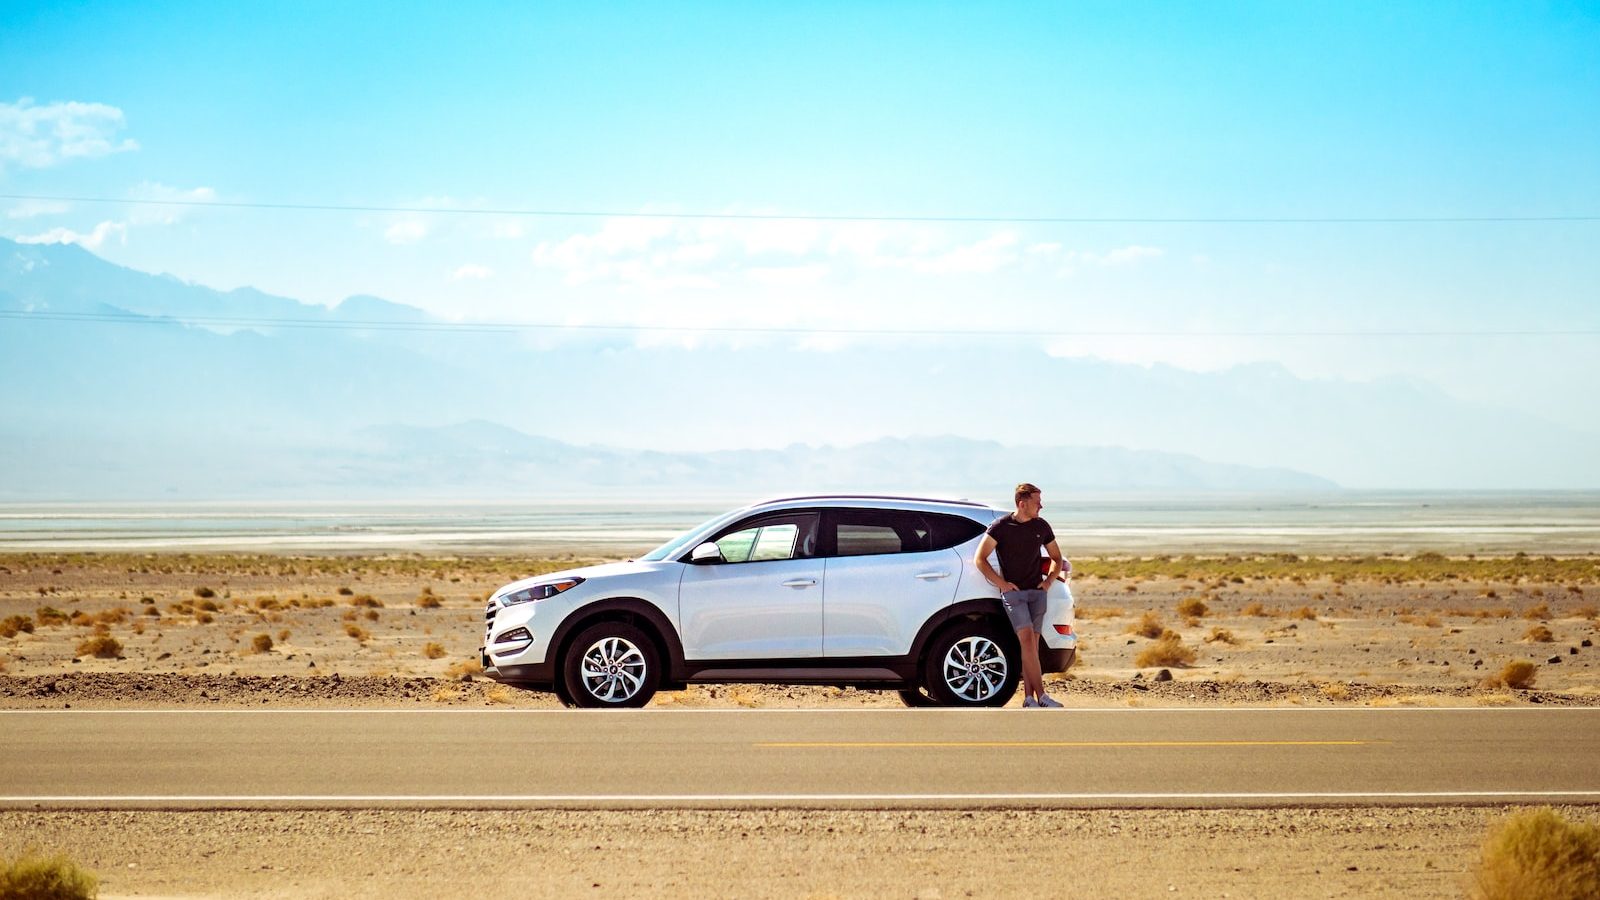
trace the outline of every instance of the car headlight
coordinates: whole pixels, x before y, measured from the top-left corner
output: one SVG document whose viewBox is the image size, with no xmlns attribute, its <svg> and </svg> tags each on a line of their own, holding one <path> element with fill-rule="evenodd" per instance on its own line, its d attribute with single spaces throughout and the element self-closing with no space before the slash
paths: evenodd
<svg viewBox="0 0 1600 900">
<path fill-rule="evenodd" d="M 501 596 L 500 603 L 505 606 L 515 605 L 526 602 L 547 599 L 572 588 L 583 582 L 584 578 L 570 577 L 559 580 L 538 584 Z"/>
</svg>

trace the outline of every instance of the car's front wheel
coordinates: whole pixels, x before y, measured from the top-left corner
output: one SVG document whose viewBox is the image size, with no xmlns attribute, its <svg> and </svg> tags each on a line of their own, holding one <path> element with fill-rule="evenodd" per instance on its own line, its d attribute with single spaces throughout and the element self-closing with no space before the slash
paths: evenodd
<svg viewBox="0 0 1600 900">
<path fill-rule="evenodd" d="M 602 622 L 585 629 L 574 638 L 562 666 L 563 686 L 573 705 L 584 708 L 631 708 L 645 706 L 653 696 L 661 681 L 660 659 L 653 642 L 639 627 L 623 622 Z"/>
<path fill-rule="evenodd" d="M 935 640 L 926 659 L 923 682 L 932 700 L 942 706 L 965 707 L 1001 707 L 1015 694 L 1020 674 L 1020 660 L 1016 642 L 981 620 L 969 620 L 949 629 Z"/>
</svg>

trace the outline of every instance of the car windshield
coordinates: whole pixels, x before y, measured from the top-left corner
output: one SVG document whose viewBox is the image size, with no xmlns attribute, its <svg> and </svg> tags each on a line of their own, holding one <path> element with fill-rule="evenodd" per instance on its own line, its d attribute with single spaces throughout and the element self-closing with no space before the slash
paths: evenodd
<svg viewBox="0 0 1600 900">
<path fill-rule="evenodd" d="M 639 557 L 639 561 L 659 561 L 664 560 L 683 552 L 696 537 L 704 532 L 711 526 L 726 517 L 725 514 L 708 520 L 655 549 Z"/>
</svg>

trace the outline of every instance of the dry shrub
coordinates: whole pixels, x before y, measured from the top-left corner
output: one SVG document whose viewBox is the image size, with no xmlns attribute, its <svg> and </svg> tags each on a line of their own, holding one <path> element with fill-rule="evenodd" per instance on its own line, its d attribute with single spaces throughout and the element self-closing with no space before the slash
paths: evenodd
<svg viewBox="0 0 1600 900">
<path fill-rule="evenodd" d="M 215 620 L 213 614 L 206 612 L 197 612 L 195 615 L 195 621 L 199 624 L 210 624 Z"/>
<path fill-rule="evenodd" d="M 1204 639 L 1206 643 L 1222 643 L 1230 645 L 1236 645 L 1240 642 L 1230 630 L 1219 627 L 1213 627 L 1210 634 Z"/>
<path fill-rule="evenodd" d="M 362 594 L 352 597 L 349 602 L 351 606 L 358 607 L 381 608 L 385 605 L 381 601 L 369 594 Z"/>
<path fill-rule="evenodd" d="M 36 610 L 35 619 L 40 627 L 65 625 L 70 618 L 66 613 L 53 607 L 45 606 Z"/>
<path fill-rule="evenodd" d="M 1176 609 L 1179 615 L 1187 619 L 1197 619 L 1206 616 L 1211 610 L 1201 597 L 1187 597 L 1178 603 Z"/>
<path fill-rule="evenodd" d="M 473 676 L 481 674 L 483 670 L 481 662 L 478 658 L 463 660 L 449 666 L 446 670 L 446 676 L 468 680 Z"/>
<path fill-rule="evenodd" d="M 354 592 L 349 586 L 342 586 L 337 589 L 337 593 L 341 596 L 352 596 Z"/>
<path fill-rule="evenodd" d="M 1251 602 L 1241 609 L 1241 616 L 1252 617 L 1273 617 L 1278 613 L 1274 610 L 1270 610 L 1260 602 Z"/>
<path fill-rule="evenodd" d="M 1593 619 L 1600 615 L 1600 607 L 1590 604 L 1578 608 L 1574 610 L 1573 615 L 1579 618 Z"/>
<path fill-rule="evenodd" d="M 1531 620 L 1548 620 L 1551 616 L 1551 611 L 1548 603 L 1539 603 L 1526 610 L 1523 614 L 1523 618 Z"/>
<path fill-rule="evenodd" d="M 440 598 L 429 591 L 425 591 L 418 596 L 416 604 L 419 608 L 432 609 L 439 608 L 443 605 Z"/>
<path fill-rule="evenodd" d="M 207 612 L 220 612 L 220 606 L 212 600 L 207 599 L 203 599 L 195 606 L 200 610 Z"/>
<path fill-rule="evenodd" d="M 213 598 L 217 595 L 212 588 L 205 586 L 195 587 L 193 593 L 197 598 L 208 599 Z"/>
<path fill-rule="evenodd" d="M 94 624 L 94 617 L 83 611 L 79 610 L 73 612 L 69 620 L 72 625 L 79 627 L 88 627 Z"/>
<path fill-rule="evenodd" d="M 26 853 L 13 860 L 7 860 L 0 867 L 0 898 L 23 900 L 87 900 L 98 895 L 98 878 L 92 872 L 81 867 L 63 854 L 47 857 Z"/>
<path fill-rule="evenodd" d="M 461 690 L 454 686 L 449 684 L 443 684 L 436 687 L 431 694 L 431 699 L 435 702 L 451 702 L 461 698 Z"/>
<path fill-rule="evenodd" d="M 34 623 L 30 617 L 18 615 L 12 615 L 0 621 L 0 637 L 7 638 L 13 638 L 19 633 L 32 633 L 36 630 Z"/>
<path fill-rule="evenodd" d="M 273 649 L 274 643 L 272 637 L 268 634 L 262 633 L 253 637 L 251 645 L 254 652 L 259 653 L 264 653 L 269 652 Z"/>
<path fill-rule="evenodd" d="M 352 623 L 345 625 L 345 633 L 350 637 L 363 644 L 370 640 L 371 635 L 368 631 L 359 625 Z"/>
<path fill-rule="evenodd" d="M 345 622 L 352 622 L 356 621 L 360 614 L 355 610 L 348 610 L 341 614 L 341 620 Z"/>
<path fill-rule="evenodd" d="M 1500 821 L 1491 831 L 1483 843 L 1475 873 L 1475 895 L 1484 900 L 1569 900 L 1600 897 L 1600 826 L 1570 822 L 1548 807 L 1520 811 Z"/>
<path fill-rule="evenodd" d="M 494 685 L 486 689 L 483 696 L 486 702 L 493 704 L 509 704 L 511 700 L 511 694 L 509 689 L 502 685 Z"/>
<path fill-rule="evenodd" d="M 1146 612 L 1136 625 L 1130 626 L 1129 631 L 1147 638 L 1158 638 L 1166 631 L 1165 627 L 1153 612 Z"/>
<path fill-rule="evenodd" d="M 1331 681 L 1320 686 L 1319 691 L 1323 696 L 1329 699 L 1339 701 L 1348 699 L 1350 695 L 1350 691 L 1348 685 Z"/>
<path fill-rule="evenodd" d="M 122 607 L 115 608 L 103 611 L 94 616 L 95 621 L 99 624 L 105 625 L 122 624 L 126 619 L 130 611 Z"/>
<path fill-rule="evenodd" d="M 1188 666 L 1193 664 L 1197 657 L 1196 652 L 1184 644 L 1180 635 L 1169 630 L 1162 633 L 1151 645 L 1140 652 L 1134 660 L 1137 668 L 1146 668 L 1162 666 Z"/>
<path fill-rule="evenodd" d="M 1554 642 L 1554 636 L 1551 630 L 1546 626 L 1541 624 L 1532 627 L 1523 635 L 1523 640 L 1527 642 L 1542 643 Z"/>
<path fill-rule="evenodd" d="M 1129 583 L 1124 586 L 1123 590 L 1128 593 L 1136 593 L 1138 589 L 1137 584 Z"/>
<path fill-rule="evenodd" d="M 1487 687 L 1505 687 L 1515 689 L 1530 689 L 1536 681 L 1537 665 L 1528 661 L 1514 661 L 1507 664 L 1498 675 L 1487 678 L 1483 684 Z"/>
<path fill-rule="evenodd" d="M 1431 615 L 1424 616 L 1412 615 L 1403 615 L 1398 618 L 1402 623 L 1426 627 L 1440 627 L 1442 623 L 1438 617 Z"/>
<path fill-rule="evenodd" d="M 115 659 L 122 655 L 123 647 L 116 639 L 106 635 L 97 635 L 79 643 L 76 648 L 76 655 L 81 656 L 92 656 L 98 658 Z"/>
<path fill-rule="evenodd" d="M 1317 620 L 1317 612 L 1308 606 L 1303 606 L 1289 614 L 1291 618 L 1301 620 L 1309 620 L 1313 621 Z"/>
<path fill-rule="evenodd" d="M 423 648 L 423 655 L 429 659 L 438 659 L 443 657 L 447 654 L 442 644 L 435 642 L 428 642 Z"/>
<path fill-rule="evenodd" d="M 143 607 L 142 614 L 143 616 L 155 618 L 159 618 L 161 615 L 160 611 L 154 605 Z"/>
<path fill-rule="evenodd" d="M 379 620 L 380 615 L 376 609 L 368 609 L 363 616 L 366 620 L 375 622 Z"/>
<path fill-rule="evenodd" d="M 1079 619 L 1092 620 L 1123 617 L 1127 613 L 1122 608 L 1101 607 L 1093 608 L 1079 608 L 1074 612 Z"/>
</svg>

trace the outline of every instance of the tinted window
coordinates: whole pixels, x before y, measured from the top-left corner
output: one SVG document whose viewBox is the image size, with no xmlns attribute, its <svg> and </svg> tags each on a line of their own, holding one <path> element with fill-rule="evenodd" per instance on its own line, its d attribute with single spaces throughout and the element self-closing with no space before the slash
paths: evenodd
<svg viewBox="0 0 1600 900">
<path fill-rule="evenodd" d="M 952 548 L 973 539 L 985 531 L 985 526 L 963 516 L 936 514 L 924 514 L 925 520 L 931 528 L 931 548 L 936 550 Z"/>
<path fill-rule="evenodd" d="M 841 509 L 831 512 L 833 556 L 851 556 L 921 552 L 931 549 L 931 531 L 921 514 L 899 511 L 860 509 Z"/>
</svg>

